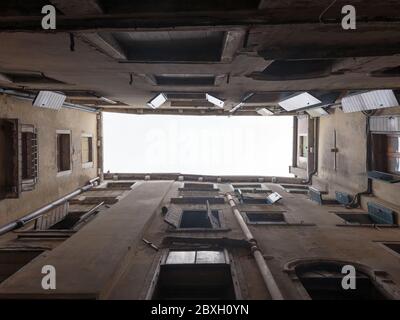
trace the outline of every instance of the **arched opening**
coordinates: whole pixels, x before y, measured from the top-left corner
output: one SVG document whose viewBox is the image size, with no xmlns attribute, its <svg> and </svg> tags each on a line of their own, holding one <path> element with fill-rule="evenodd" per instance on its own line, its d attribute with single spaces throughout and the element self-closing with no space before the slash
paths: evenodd
<svg viewBox="0 0 400 320">
<path fill-rule="evenodd" d="M 355 278 L 355 287 L 346 289 L 342 286 L 342 281 L 346 275 L 350 274 L 347 272 L 342 273 L 343 266 L 352 264 L 327 261 L 328 262 L 320 261 L 317 262 L 305 263 L 297 265 L 294 269 L 296 275 L 312 300 L 385 300 L 389 298 L 381 289 L 377 287 L 376 283 L 366 271 L 361 271 L 359 267 L 355 265 L 353 265 L 356 271 Z"/>
</svg>

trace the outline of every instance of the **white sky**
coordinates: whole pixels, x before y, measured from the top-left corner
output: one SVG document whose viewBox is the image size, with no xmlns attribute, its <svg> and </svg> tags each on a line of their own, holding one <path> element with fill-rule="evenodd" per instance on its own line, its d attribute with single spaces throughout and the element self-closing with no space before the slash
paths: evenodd
<svg viewBox="0 0 400 320">
<path fill-rule="evenodd" d="M 266 116 L 184 116 L 162 115 L 133 115 L 113 113 L 103 113 L 104 119 L 104 161 L 105 171 L 116 173 L 171 173 L 217 175 L 258 175 L 291 176 L 288 169 L 292 159 L 292 139 L 293 121 L 291 116 L 270 117 Z"/>
</svg>

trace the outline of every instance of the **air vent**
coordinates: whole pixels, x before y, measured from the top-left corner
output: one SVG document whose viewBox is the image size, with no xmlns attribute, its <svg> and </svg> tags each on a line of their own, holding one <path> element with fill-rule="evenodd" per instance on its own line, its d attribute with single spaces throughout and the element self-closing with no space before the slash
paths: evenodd
<svg viewBox="0 0 400 320">
<path fill-rule="evenodd" d="M 61 94 L 49 91 L 40 91 L 33 102 L 33 106 L 42 108 L 46 108 L 54 110 L 60 110 L 64 103 L 66 98 L 66 96 Z"/>
<path fill-rule="evenodd" d="M 399 105 L 393 90 L 376 90 L 359 94 L 347 96 L 342 99 L 342 107 L 344 112 L 348 113 L 360 111 L 364 111 L 391 107 L 395 107 Z"/>
<path fill-rule="evenodd" d="M 156 75 L 155 77 L 157 85 L 166 86 L 213 86 L 215 83 L 215 76 L 211 75 Z"/>
</svg>

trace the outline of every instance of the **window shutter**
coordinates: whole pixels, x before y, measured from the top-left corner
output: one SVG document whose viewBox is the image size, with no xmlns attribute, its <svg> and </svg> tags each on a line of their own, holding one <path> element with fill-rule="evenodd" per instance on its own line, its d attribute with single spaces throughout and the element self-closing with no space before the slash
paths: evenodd
<svg viewBox="0 0 400 320">
<path fill-rule="evenodd" d="M 178 209 L 174 208 L 170 208 L 164 219 L 165 222 L 176 228 L 179 228 L 181 219 L 181 211 Z"/>
<path fill-rule="evenodd" d="M 283 198 L 276 192 L 275 192 L 271 194 L 267 197 L 267 199 L 268 203 L 273 204 L 277 202 Z"/>
<path fill-rule="evenodd" d="M 210 207 L 209 201 L 206 201 L 207 210 L 207 214 L 210 222 L 213 228 L 219 228 L 220 226 L 218 218 L 214 215 L 213 216 L 212 211 Z"/>
<path fill-rule="evenodd" d="M 50 228 L 52 226 L 64 219 L 67 215 L 69 211 L 69 204 L 70 203 L 66 202 L 65 203 L 58 206 L 39 217 L 35 222 L 35 230 L 46 230 Z"/>
</svg>

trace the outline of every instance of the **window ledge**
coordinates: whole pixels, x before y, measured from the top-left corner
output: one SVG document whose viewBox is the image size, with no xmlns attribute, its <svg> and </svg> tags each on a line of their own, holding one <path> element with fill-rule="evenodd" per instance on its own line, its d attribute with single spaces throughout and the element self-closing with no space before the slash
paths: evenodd
<svg viewBox="0 0 400 320">
<path fill-rule="evenodd" d="M 393 184 L 394 183 L 399 183 L 400 181 L 400 176 L 395 175 L 393 174 L 377 171 L 369 171 L 367 172 L 368 178 L 380 181 L 387 183 Z"/>
<path fill-rule="evenodd" d="M 227 232 L 232 230 L 229 228 L 179 228 L 177 229 L 167 229 L 167 232 L 173 233 L 190 232 Z"/>
<path fill-rule="evenodd" d="M 94 162 L 86 162 L 88 163 L 83 163 L 82 166 L 82 168 L 93 168 L 94 166 Z"/>
<path fill-rule="evenodd" d="M 346 224 L 336 224 L 336 226 L 341 227 L 357 227 L 372 228 L 376 228 L 374 227 L 381 228 L 399 228 L 399 225 L 387 224 L 354 224 L 348 223 Z"/>
<path fill-rule="evenodd" d="M 303 227 L 316 226 L 316 224 L 312 223 L 274 223 L 260 223 L 255 222 L 251 223 L 247 222 L 247 224 L 252 226 L 259 225 L 267 226 L 271 226 L 296 227 Z"/>
<path fill-rule="evenodd" d="M 67 171 L 62 171 L 58 172 L 56 176 L 59 177 L 70 175 L 72 172 L 72 170 L 65 170 Z"/>
</svg>

